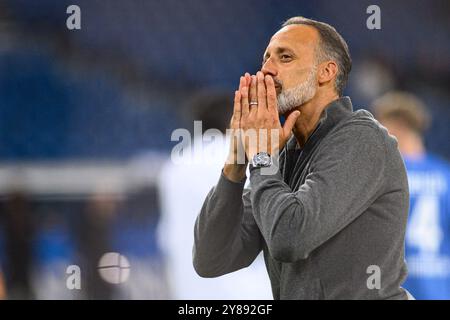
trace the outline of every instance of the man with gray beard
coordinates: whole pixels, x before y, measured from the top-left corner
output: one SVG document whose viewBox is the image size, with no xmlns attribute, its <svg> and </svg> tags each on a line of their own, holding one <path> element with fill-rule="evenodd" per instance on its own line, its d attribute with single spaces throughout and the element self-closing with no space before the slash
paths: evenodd
<svg viewBox="0 0 450 320">
<path fill-rule="evenodd" d="M 249 266 L 262 249 L 275 299 L 408 299 L 408 294 L 401 286 L 406 276 L 406 267 L 404 259 L 404 240 L 409 201 L 408 185 L 404 165 L 394 138 L 365 110 L 354 111 L 349 97 L 344 97 L 343 92 L 351 67 L 351 61 L 347 44 L 334 28 L 327 24 L 302 17 L 294 17 L 285 22 L 280 30 L 273 35 L 264 54 L 261 71 L 252 76 L 247 73 L 241 77 L 239 87 L 234 96 L 234 111 L 229 128 L 235 132 L 229 155 L 216 185 L 208 194 L 196 222 L 194 233 L 193 263 L 198 274 L 203 277 L 217 277 Z M 247 166 L 250 161 L 250 188 L 245 188 Z M 279 114 L 285 117 L 284 125 L 280 123 Z"/>
<path fill-rule="evenodd" d="M 317 66 L 313 66 L 310 71 L 308 76 L 305 82 L 301 83 L 295 87 L 290 89 L 282 90 L 280 94 L 277 96 L 278 106 L 278 110 L 280 114 L 284 114 L 293 109 L 304 104 L 306 102 L 312 99 L 315 94 L 316 90 L 315 83 L 315 79 L 317 70 Z M 282 82 L 274 78 L 275 85 L 281 88 L 283 88 Z"/>
</svg>

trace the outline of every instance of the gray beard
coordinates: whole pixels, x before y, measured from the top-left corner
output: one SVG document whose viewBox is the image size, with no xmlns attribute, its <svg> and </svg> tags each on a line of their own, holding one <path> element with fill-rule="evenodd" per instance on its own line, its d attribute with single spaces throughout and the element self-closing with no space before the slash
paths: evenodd
<svg viewBox="0 0 450 320">
<path fill-rule="evenodd" d="M 315 79 L 317 68 L 318 67 L 314 66 L 309 73 L 307 80 L 293 88 L 284 90 L 279 94 L 277 98 L 278 102 L 278 110 L 280 114 L 284 114 L 298 107 L 311 100 L 314 96 L 316 92 L 316 88 Z"/>
</svg>

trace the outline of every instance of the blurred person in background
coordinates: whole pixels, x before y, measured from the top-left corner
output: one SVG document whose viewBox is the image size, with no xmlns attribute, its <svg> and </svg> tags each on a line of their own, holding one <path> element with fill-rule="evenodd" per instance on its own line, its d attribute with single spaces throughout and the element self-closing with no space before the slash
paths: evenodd
<svg viewBox="0 0 450 320">
<path fill-rule="evenodd" d="M 158 239 L 166 258 L 167 272 L 172 299 L 272 299 L 269 279 L 261 256 L 249 268 L 215 279 L 205 279 L 198 276 L 192 265 L 192 246 L 194 241 L 193 228 L 197 214 L 201 207 L 204 199 L 204 195 L 217 181 L 217 174 L 226 158 L 229 144 L 225 140 L 225 132 L 232 109 L 232 98 L 227 94 L 212 91 L 196 94 L 188 104 L 187 111 L 191 114 L 189 118 L 202 121 L 203 136 L 197 138 L 192 144 L 202 144 L 203 151 L 192 154 L 190 163 L 178 164 L 168 161 L 163 168 L 159 178 L 159 183 L 161 210 L 161 218 L 158 230 Z M 214 130 L 215 139 L 212 134 L 210 129 Z"/>
<path fill-rule="evenodd" d="M 406 236 L 406 258 L 408 266 L 409 274 L 404 286 L 418 299 L 450 299 L 450 167 L 449 163 L 433 154 L 427 152 L 424 141 L 424 133 L 431 120 L 430 116 L 423 102 L 417 97 L 410 93 L 394 91 L 387 93 L 373 102 L 372 108 L 376 117 L 397 139 L 400 151 L 405 161 L 409 180 L 410 196 L 410 213 Z"/>
<path fill-rule="evenodd" d="M 2 210 L 5 234 L 5 254 L 6 252 L 4 267 L 5 287 L 7 291 L 7 299 L 34 299 L 35 295 L 32 284 L 33 258 L 33 252 L 34 228 L 35 222 L 30 201 L 26 194 L 20 191 L 12 191 L 9 195 Z"/>
</svg>

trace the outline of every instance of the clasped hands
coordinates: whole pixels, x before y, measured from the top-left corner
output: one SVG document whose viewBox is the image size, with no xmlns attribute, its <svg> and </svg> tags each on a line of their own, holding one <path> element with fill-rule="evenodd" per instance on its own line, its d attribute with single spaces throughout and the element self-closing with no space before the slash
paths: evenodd
<svg viewBox="0 0 450 320">
<path fill-rule="evenodd" d="M 260 71 L 255 75 L 251 75 L 247 73 L 240 77 L 239 89 L 235 91 L 234 102 L 234 110 L 230 125 L 232 135 L 230 155 L 228 161 L 229 164 L 245 164 L 260 152 L 266 152 L 273 156 L 283 148 L 291 134 L 294 125 L 301 112 L 297 110 L 289 114 L 283 127 L 280 122 L 277 101 L 277 94 L 273 78 L 269 75 L 265 75 Z M 245 161 L 242 160 L 243 151 L 245 151 Z"/>
</svg>

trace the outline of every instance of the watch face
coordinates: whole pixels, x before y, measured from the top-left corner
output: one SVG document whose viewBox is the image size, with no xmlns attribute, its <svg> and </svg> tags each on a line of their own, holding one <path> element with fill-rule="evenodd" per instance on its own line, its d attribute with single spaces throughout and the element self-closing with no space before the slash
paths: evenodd
<svg viewBox="0 0 450 320">
<path fill-rule="evenodd" d="M 272 160 L 270 155 L 268 153 L 264 152 L 259 152 L 261 153 L 256 154 L 253 159 L 253 166 L 258 167 L 268 167 L 272 164 Z"/>
</svg>

